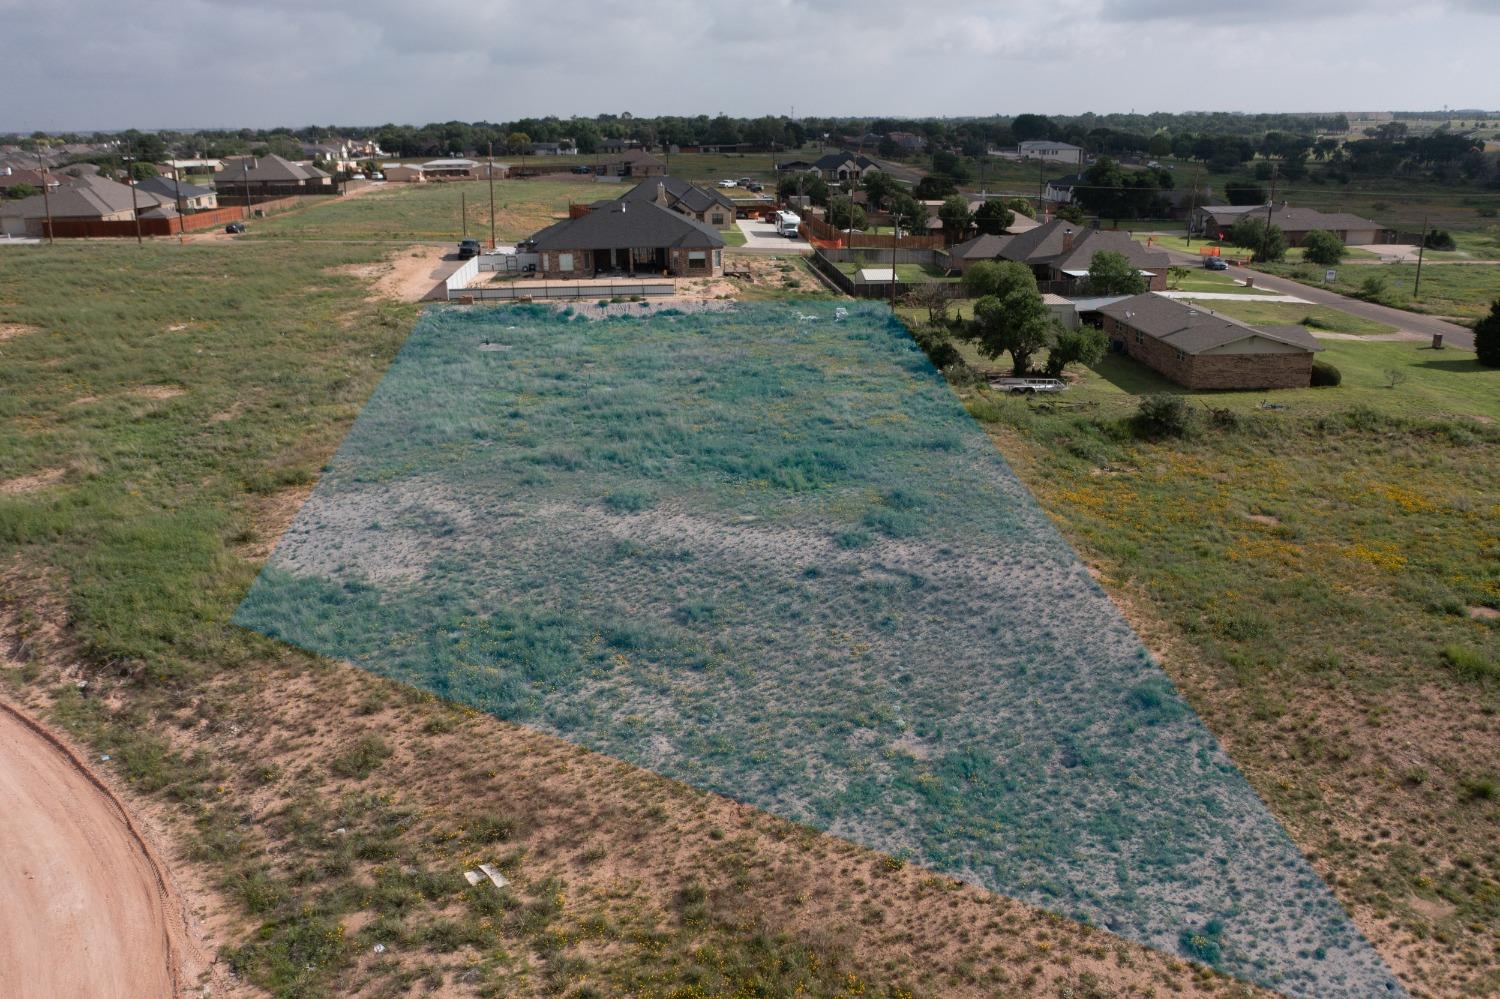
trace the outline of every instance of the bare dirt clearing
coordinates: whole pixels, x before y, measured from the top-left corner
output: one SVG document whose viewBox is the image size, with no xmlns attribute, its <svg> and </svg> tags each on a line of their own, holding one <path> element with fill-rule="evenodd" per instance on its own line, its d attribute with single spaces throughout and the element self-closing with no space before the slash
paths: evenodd
<svg viewBox="0 0 1500 999">
<path fill-rule="evenodd" d="M 0 908 L 0 993 L 15 999 L 72 996 L 133 998 L 176 995 L 184 972 L 194 972 L 202 960 L 187 943 L 179 901 L 167 876 L 121 803 L 56 736 L 15 709 L 0 703 L 0 801 L 0 881 L 6 885 L 6 904 Z M 60 941 L 67 941 L 67 955 L 57 952 Z"/>
<path fill-rule="evenodd" d="M 43 489 L 58 483 L 66 474 L 67 468 L 55 467 L 31 474 L 0 481 L 0 495 L 18 495 Z"/>
<path fill-rule="evenodd" d="M 21 324 L 5 323 L 0 323 L 0 343 L 30 333 L 38 332 L 38 327 Z"/>
<path fill-rule="evenodd" d="M 366 282 L 371 288 L 367 301 L 391 298 L 407 302 L 417 302 L 425 299 L 443 278 L 447 247 L 418 244 L 401 249 L 384 261 L 368 264 L 355 264 L 332 268 L 334 272 L 354 276 Z"/>
</svg>

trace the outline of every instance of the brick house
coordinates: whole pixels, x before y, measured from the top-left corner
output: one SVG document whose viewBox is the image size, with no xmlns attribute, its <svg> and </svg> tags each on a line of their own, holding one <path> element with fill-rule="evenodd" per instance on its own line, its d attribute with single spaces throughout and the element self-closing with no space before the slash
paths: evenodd
<svg viewBox="0 0 1500 999">
<path fill-rule="evenodd" d="M 643 149 L 627 149 L 618 155 L 602 162 L 595 171 L 600 175 L 622 177 L 662 177 L 666 175 L 666 164 L 662 161 Z"/>
<path fill-rule="evenodd" d="M 336 195 L 339 191 L 330 174 L 309 165 L 294 163 L 276 155 L 261 157 L 238 157 L 226 159 L 224 170 L 216 175 L 214 182 L 220 203 L 244 204 L 247 198 L 251 201 L 312 194 Z"/>
<path fill-rule="evenodd" d="M 1294 208 L 1284 202 L 1278 207 L 1260 206 L 1201 206 L 1195 209 L 1191 221 L 1192 231 L 1215 239 L 1222 233 L 1227 235 L 1235 223 L 1247 217 L 1266 221 L 1268 216 L 1271 223 L 1281 229 L 1291 247 L 1301 246 L 1308 233 L 1317 230 L 1331 232 L 1347 245 L 1368 245 L 1389 242 L 1394 234 L 1378 222 L 1345 212 L 1327 213 L 1308 208 Z"/>
<path fill-rule="evenodd" d="M 621 196 L 620 200 L 631 202 L 653 202 L 719 229 L 724 229 L 734 225 L 736 217 L 734 202 L 717 190 L 700 187 L 678 178 L 664 176 L 643 181 Z"/>
<path fill-rule="evenodd" d="M 860 180 L 872 173 L 880 172 L 880 166 L 867 156 L 846 151 L 824 155 L 809 166 L 808 172 L 815 174 L 828 181 Z"/>
<path fill-rule="evenodd" d="M 1148 293 L 1105 304 L 1098 310 L 1102 327 L 1115 349 L 1143 363 L 1178 384 L 1193 390 L 1303 388 L 1310 386 L 1314 353 L 1323 348 L 1302 326 L 1255 327 L 1195 305 Z"/>
<path fill-rule="evenodd" d="M 723 237 L 709 225 L 650 200 L 633 202 L 618 198 L 576 218 L 561 221 L 536 233 L 529 242 L 538 256 L 538 277 L 550 279 L 586 279 L 601 275 L 626 276 L 670 275 L 676 277 L 705 277 L 722 275 Z"/>
<path fill-rule="evenodd" d="M 1006 239 L 998 248 L 998 258 L 1023 263 L 1032 269 L 1043 289 L 1066 294 L 1081 293 L 1084 289 L 1090 267 L 1096 254 L 1105 251 L 1120 253 L 1146 278 L 1150 291 L 1164 291 L 1171 260 L 1165 251 L 1150 249 L 1124 232 L 1087 228 L 1063 219 L 1056 219 Z"/>
</svg>

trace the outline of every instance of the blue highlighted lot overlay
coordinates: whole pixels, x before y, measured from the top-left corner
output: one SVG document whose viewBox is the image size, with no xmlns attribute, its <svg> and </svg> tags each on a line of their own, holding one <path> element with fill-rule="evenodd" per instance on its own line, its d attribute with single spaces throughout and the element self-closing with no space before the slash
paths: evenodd
<svg viewBox="0 0 1500 999">
<path fill-rule="evenodd" d="M 1404 995 L 1338 904 L 954 395 L 883 306 L 803 304 L 740 304 L 731 311 L 589 320 L 540 307 L 432 309 L 417 327 L 236 614 L 236 623 L 965 880 L 1296 997 Z"/>
</svg>

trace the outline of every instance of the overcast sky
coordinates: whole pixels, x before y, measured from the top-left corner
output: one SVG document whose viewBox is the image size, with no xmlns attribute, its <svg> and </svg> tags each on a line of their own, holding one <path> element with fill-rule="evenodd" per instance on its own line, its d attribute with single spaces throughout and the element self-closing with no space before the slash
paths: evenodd
<svg viewBox="0 0 1500 999">
<path fill-rule="evenodd" d="M 631 3 L 459 0 L 0 0 L 0 130 L 149 128 L 493 120 L 545 115 L 650 114 L 946 115 L 1223 109 L 1252 111 L 1500 108 L 1500 0 L 945 0 L 933 3 L 890 0 L 637 0 Z"/>
</svg>

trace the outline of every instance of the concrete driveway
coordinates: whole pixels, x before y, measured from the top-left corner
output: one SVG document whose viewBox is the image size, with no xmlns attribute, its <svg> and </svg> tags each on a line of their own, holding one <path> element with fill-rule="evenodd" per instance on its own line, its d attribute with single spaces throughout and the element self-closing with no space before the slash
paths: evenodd
<svg viewBox="0 0 1500 999">
<path fill-rule="evenodd" d="M 800 238 L 790 239 L 779 234 L 774 224 L 756 219 L 743 219 L 736 222 L 737 228 L 744 234 L 746 241 L 743 247 L 732 247 L 728 249 L 765 253 L 803 253 L 810 252 L 812 248 L 811 244 Z"/>
</svg>

